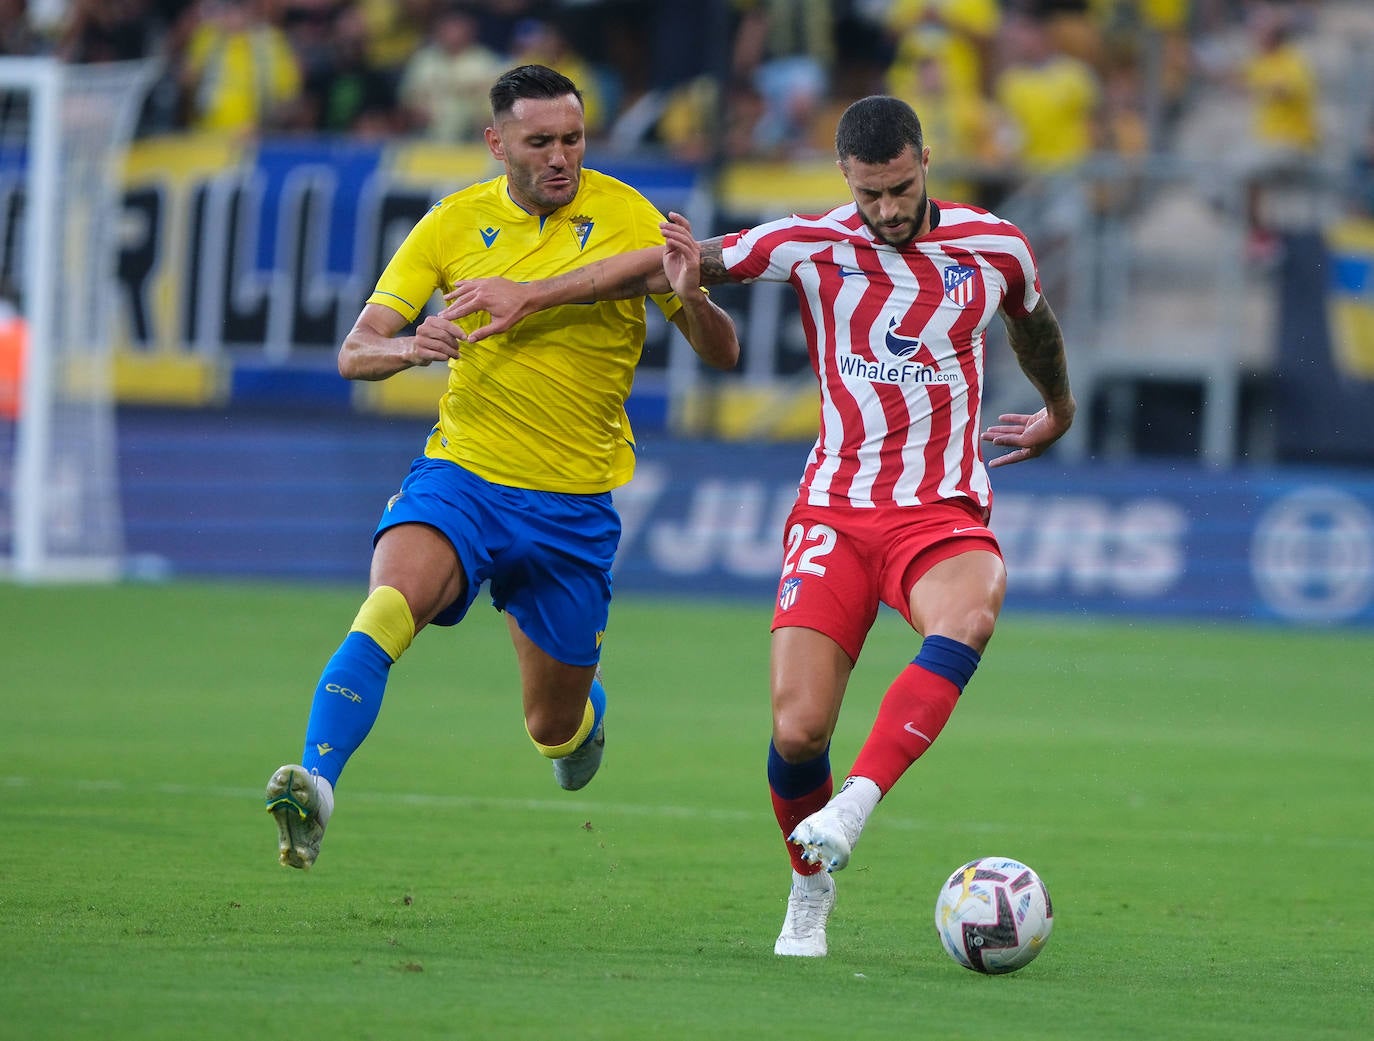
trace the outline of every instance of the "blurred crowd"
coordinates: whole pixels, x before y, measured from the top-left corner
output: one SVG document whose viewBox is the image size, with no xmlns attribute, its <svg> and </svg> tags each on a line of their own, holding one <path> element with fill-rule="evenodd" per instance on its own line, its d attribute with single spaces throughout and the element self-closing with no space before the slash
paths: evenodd
<svg viewBox="0 0 1374 1041">
<path fill-rule="evenodd" d="M 321 133 L 374 138 L 405 136 L 455 144 L 480 142 L 488 118 L 486 91 L 498 74 L 513 64 L 538 61 L 562 70 L 584 89 L 590 135 L 600 146 L 619 151 L 653 149 L 686 161 L 827 156 L 836 115 L 851 100 L 875 92 L 893 93 L 914 103 L 946 179 L 931 190 L 981 202 L 1005 175 L 1058 171 L 1101 155 L 1130 157 L 1169 151 L 1171 131 L 1198 89 L 1234 89 L 1253 109 L 1253 161 L 1258 172 L 1309 160 L 1321 147 L 1319 80 L 1311 58 L 1298 44 L 1320 5 L 1316 0 L 496 0 L 0 0 L 0 54 L 52 53 L 74 63 L 161 57 L 166 71 L 145 112 L 142 132 Z M 1373 124 L 1356 159 L 1374 167 Z M 1217 41 L 1240 38 L 1242 48 L 1226 50 Z"/>
</svg>

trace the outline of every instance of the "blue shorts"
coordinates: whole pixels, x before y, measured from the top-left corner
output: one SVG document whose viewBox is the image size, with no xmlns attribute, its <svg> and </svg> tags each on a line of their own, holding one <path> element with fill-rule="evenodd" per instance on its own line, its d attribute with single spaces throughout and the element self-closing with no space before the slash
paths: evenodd
<svg viewBox="0 0 1374 1041">
<path fill-rule="evenodd" d="M 454 463 L 422 456 L 415 460 L 398 494 L 391 498 L 374 534 L 374 543 L 388 528 L 407 523 L 423 523 L 443 533 L 454 547 L 468 581 L 464 596 L 439 612 L 433 624 L 453 626 L 465 616 L 484 583 L 490 583 L 491 602 L 499 610 L 508 611 L 531 641 L 560 662 L 580 666 L 596 664 L 608 619 L 612 585 L 611 569 L 621 534 L 621 523 L 608 492 L 588 495 L 536 491 L 491 483 Z"/>
</svg>

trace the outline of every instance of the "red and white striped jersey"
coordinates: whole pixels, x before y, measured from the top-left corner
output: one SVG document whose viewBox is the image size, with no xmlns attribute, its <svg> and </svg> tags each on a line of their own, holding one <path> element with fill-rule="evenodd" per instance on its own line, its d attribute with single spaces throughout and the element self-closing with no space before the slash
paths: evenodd
<svg viewBox="0 0 1374 1041">
<path fill-rule="evenodd" d="M 735 279 L 791 282 L 799 298 L 812 366 L 820 384 L 819 435 L 802 476 L 800 497 L 812 505 L 912 506 L 962 495 L 989 509 L 992 495 L 979 440 L 983 391 L 985 330 L 1000 308 L 1015 317 L 1025 317 L 1040 301 L 1040 285 L 1032 249 L 1019 228 L 979 208 L 931 201 L 933 229 L 900 249 L 884 243 L 869 230 L 853 202 L 818 216 L 790 216 L 723 238 L 723 261 Z"/>
</svg>

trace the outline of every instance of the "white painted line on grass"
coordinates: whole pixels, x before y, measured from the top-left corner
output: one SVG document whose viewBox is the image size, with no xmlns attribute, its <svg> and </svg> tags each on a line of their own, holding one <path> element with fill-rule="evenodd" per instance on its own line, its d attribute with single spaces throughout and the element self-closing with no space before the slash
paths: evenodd
<svg viewBox="0 0 1374 1041">
<path fill-rule="evenodd" d="M 774 824 L 765 806 L 756 811 L 697 806 L 682 806 L 590 801 L 579 799 L 513 799 L 473 795 L 414 793 L 361 792 L 348 789 L 347 801 L 371 805 L 406 805 L 459 809 L 488 809 L 506 812 L 548 812 L 673 818 L 736 823 Z M 1100 842 L 1143 843 L 1153 846 L 1259 846 L 1268 849 L 1291 848 L 1374 853 L 1374 839 L 1357 836 L 1334 837 L 1233 831 L 1177 831 L 1132 829 L 1125 831 L 1094 830 L 1089 837 Z M 913 832 L 952 831 L 981 836 L 1006 836 L 1008 829 L 1006 823 L 941 820 L 937 822 L 894 815 L 878 815 L 873 819 L 879 828 Z M 41 786 L 46 790 L 63 786 L 89 792 L 129 792 L 136 787 L 118 779 L 64 779 L 0 776 L 0 788 L 21 789 Z M 161 796 L 207 796 L 251 803 L 262 798 L 262 788 L 161 784 L 138 788 Z M 1082 833 L 1061 829 L 1040 829 L 1044 836 L 1084 837 Z"/>
</svg>

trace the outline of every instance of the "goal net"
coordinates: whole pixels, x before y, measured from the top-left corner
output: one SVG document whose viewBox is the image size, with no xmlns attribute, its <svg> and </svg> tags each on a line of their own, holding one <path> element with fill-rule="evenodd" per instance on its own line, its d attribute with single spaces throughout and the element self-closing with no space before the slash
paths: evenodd
<svg viewBox="0 0 1374 1041">
<path fill-rule="evenodd" d="M 153 62 L 68 65 L 49 58 L 0 58 L 0 573 L 20 582 L 110 580 L 119 576 L 124 552 L 108 322 L 114 305 L 122 158 L 135 131 L 140 108 L 158 70 Z"/>
</svg>

